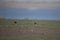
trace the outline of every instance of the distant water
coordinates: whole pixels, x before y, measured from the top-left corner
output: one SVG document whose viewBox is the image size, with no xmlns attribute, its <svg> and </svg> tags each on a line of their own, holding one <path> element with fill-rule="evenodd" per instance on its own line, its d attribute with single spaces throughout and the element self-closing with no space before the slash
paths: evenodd
<svg viewBox="0 0 60 40">
<path fill-rule="evenodd" d="M 44 19 L 53 20 L 60 20 L 60 8 L 50 8 L 52 9 L 48 8 L 44 9 L 36 8 L 0 8 L 0 17 L 6 18 L 17 19 L 22 19 L 26 18 L 31 19 L 41 19 L 46 20 Z"/>
</svg>

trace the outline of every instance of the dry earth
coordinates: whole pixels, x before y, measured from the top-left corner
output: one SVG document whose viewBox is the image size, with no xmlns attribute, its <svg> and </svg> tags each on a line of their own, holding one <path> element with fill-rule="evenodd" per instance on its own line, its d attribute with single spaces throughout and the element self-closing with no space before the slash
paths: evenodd
<svg viewBox="0 0 60 40">
<path fill-rule="evenodd" d="M 28 25 L 30 26 L 26 25 L 9 25 L 11 26 L 5 25 L 7 26 L 0 26 L 0 40 L 7 40 L 3 38 L 10 37 L 23 37 L 21 38 L 28 36 L 32 36 L 30 37 L 35 36 L 41 36 L 42 39 L 44 37 L 48 34 L 50 34 L 54 36 L 55 35 L 60 34 L 60 28 L 55 28 L 43 27 L 36 27 L 32 26 Z M 56 38 L 52 38 L 52 40 L 56 40 Z"/>
</svg>

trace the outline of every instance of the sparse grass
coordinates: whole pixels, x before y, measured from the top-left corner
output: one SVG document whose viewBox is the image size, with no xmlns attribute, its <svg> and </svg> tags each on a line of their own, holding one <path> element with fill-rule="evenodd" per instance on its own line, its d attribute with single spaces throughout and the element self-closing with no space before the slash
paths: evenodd
<svg viewBox="0 0 60 40">
<path fill-rule="evenodd" d="M 9 20 L 5 19 L 0 19 L 0 25 L 4 25 L 2 27 L 4 26 L 5 28 L 5 25 L 9 25 L 10 28 L 10 25 L 28 25 L 32 25 L 32 27 L 47 27 L 52 28 L 50 27 L 56 28 L 54 27 L 59 28 L 60 28 L 60 20 L 15 20 L 7 19 Z M 42 37 L 39 33 L 38 35 L 36 34 L 32 36 L 30 33 L 29 35 L 24 37 L 25 36 L 20 37 L 22 36 L 18 37 L 13 37 L 15 36 L 11 37 L 7 37 L 1 38 L 4 40 L 60 40 L 60 34 L 53 35 L 48 33 L 47 35 L 43 36 Z M 16 21 L 18 23 L 13 23 Z M 37 22 L 36 23 L 36 24 L 33 23 Z M 14 28 L 16 26 L 12 27 Z M 11 28 L 11 30 L 12 30 L 12 29 Z M 1 40 L 1 39 L 0 39 L 0 40 Z"/>
<path fill-rule="evenodd" d="M 23 37 L 8 37 L 4 39 L 8 40 L 60 40 L 60 35 L 56 34 L 58 35 L 47 34 L 46 36 L 35 35 L 33 36 L 31 35 Z"/>
<path fill-rule="evenodd" d="M 0 19 L 0 25 L 32 25 L 32 26 L 36 25 L 42 27 L 60 27 L 60 20 L 14 20 L 8 19 L 9 20 L 5 19 Z M 15 24 L 14 22 L 16 21 L 18 23 Z M 35 23 L 37 24 L 34 24 Z"/>
</svg>

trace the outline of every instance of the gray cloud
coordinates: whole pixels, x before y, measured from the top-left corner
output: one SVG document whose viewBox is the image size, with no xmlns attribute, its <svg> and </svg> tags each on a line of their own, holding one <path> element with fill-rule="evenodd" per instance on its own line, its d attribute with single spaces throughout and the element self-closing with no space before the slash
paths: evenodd
<svg viewBox="0 0 60 40">
<path fill-rule="evenodd" d="M 35 8 L 33 7 L 42 8 L 48 8 L 55 7 L 59 7 L 60 9 L 60 0 L 0 0 L 0 7 L 7 7 L 18 8 L 22 8 L 20 7 L 25 8 L 29 7 L 27 8 L 32 7 Z M 45 4 L 46 1 L 48 3 Z M 29 4 L 27 3 L 30 2 Z M 45 3 L 43 3 L 43 2 L 44 2 Z M 54 2 L 55 2 L 55 3 L 54 4 Z M 57 2 L 59 3 L 56 3 Z M 20 3 L 21 3 L 21 4 L 20 5 Z M 26 3 L 26 4 L 25 5 L 25 3 Z M 36 3 L 37 3 L 37 4 L 36 5 Z M 41 3 L 41 4 L 40 5 L 40 3 Z"/>
<path fill-rule="evenodd" d="M 0 2 L 12 2 L 12 1 L 16 2 L 27 1 L 37 2 L 44 1 L 50 2 L 54 1 L 55 2 L 60 1 L 60 0 L 0 0 Z"/>
</svg>

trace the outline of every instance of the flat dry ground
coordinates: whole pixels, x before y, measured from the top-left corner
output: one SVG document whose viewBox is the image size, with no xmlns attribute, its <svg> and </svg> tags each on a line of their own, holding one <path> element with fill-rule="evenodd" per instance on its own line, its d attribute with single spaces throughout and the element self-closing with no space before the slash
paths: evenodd
<svg viewBox="0 0 60 40">
<path fill-rule="evenodd" d="M 24 25 L 9 25 L 11 26 L 5 25 L 7 26 L 0 26 L 0 40 L 60 40 L 60 28 L 56 28 L 46 27 L 41 27 L 35 26 L 36 27 L 32 26 L 28 25 L 30 26 Z"/>
</svg>

